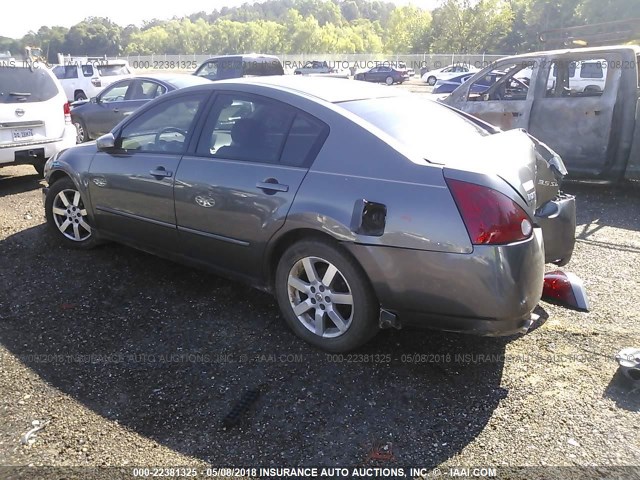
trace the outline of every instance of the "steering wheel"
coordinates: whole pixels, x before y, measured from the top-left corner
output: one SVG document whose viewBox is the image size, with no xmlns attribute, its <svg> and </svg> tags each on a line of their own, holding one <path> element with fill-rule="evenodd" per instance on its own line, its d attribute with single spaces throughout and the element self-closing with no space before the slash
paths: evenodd
<svg viewBox="0 0 640 480">
<path fill-rule="evenodd" d="M 163 150 L 164 148 L 169 142 L 165 140 L 160 140 L 160 138 L 163 134 L 168 133 L 175 132 L 181 134 L 185 139 L 188 131 L 181 129 L 177 127 L 173 127 L 169 126 L 162 129 L 156 134 L 154 143 L 158 146 L 163 146 Z"/>
</svg>

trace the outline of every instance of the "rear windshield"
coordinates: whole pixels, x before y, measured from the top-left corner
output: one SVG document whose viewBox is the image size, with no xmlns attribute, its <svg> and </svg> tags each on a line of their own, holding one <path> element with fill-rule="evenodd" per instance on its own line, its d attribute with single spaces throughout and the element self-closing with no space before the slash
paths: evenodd
<svg viewBox="0 0 640 480">
<path fill-rule="evenodd" d="M 97 65 L 97 69 L 101 77 L 102 76 L 112 76 L 125 75 L 130 74 L 130 71 L 126 65 L 119 64 L 121 65 Z"/>
<path fill-rule="evenodd" d="M 42 68 L 35 68 L 33 69 L 17 67 L 5 68 L 0 67 L 0 103 L 8 103 L 39 102 L 48 100 L 54 97 L 58 94 L 58 89 L 56 84 L 47 71 Z"/>
<path fill-rule="evenodd" d="M 361 100 L 340 103 L 339 105 L 369 122 L 408 147 L 426 160 L 436 162 L 441 162 L 448 157 L 455 156 L 460 145 L 471 142 L 490 134 L 488 132 L 452 110 L 434 101 L 421 98 L 413 95 L 395 97 Z"/>
</svg>

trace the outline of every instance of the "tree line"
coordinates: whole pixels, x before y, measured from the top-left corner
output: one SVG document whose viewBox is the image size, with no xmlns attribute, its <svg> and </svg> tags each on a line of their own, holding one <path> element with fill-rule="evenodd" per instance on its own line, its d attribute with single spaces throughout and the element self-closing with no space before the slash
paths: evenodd
<svg viewBox="0 0 640 480">
<path fill-rule="evenodd" d="M 69 28 L 58 26 L 43 26 L 19 39 L 0 37 L 0 50 L 22 53 L 26 45 L 41 47 L 51 63 L 57 61 L 57 53 L 76 55 L 223 54 L 256 52 L 282 54 L 321 53 L 384 53 L 391 54 L 414 53 L 517 53 L 541 48 L 539 31 L 640 16 L 640 0 L 443 0 L 432 12 L 412 6 L 396 6 L 392 3 L 376 0 L 268 0 L 263 2 L 197 13 L 169 20 L 152 19 L 141 26 L 129 25 L 123 27 L 106 18 L 90 17 Z"/>
</svg>

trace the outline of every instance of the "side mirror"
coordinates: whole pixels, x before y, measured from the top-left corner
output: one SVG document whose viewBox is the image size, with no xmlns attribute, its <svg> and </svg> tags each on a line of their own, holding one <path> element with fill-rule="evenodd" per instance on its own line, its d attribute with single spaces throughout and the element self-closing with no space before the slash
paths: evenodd
<svg viewBox="0 0 640 480">
<path fill-rule="evenodd" d="M 113 149 L 115 146 L 115 138 L 112 133 L 107 133 L 96 140 L 97 151 L 107 151 Z"/>
<path fill-rule="evenodd" d="M 482 94 L 482 100 L 485 101 L 489 101 L 490 99 L 490 95 L 486 93 Z"/>
<path fill-rule="evenodd" d="M 99 99 L 97 98 L 99 97 L 91 97 L 90 100 L 90 102 L 96 104 L 100 103 Z"/>
</svg>

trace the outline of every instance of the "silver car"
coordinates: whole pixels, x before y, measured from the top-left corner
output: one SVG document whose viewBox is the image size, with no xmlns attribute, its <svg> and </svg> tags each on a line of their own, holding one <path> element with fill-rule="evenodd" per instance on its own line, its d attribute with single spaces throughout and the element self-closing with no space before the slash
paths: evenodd
<svg viewBox="0 0 640 480">
<path fill-rule="evenodd" d="M 47 221 L 55 235 L 69 247 L 90 248 L 107 239 L 215 271 L 275 294 L 288 326 L 303 340 L 328 351 L 349 351 L 368 341 L 379 329 L 410 324 L 484 335 L 505 335 L 526 331 L 535 317 L 533 311 L 543 295 L 545 262 L 566 263 L 574 250 L 575 200 L 558 189 L 565 168 L 557 155 L 522 131 L 501 132 L 474 118 L 424 98 L 393 89 L 346 80 L 285 76 L 230 80 L 174 91 L 150 102 L 95 142 L 70 148 L 46 162 L 44 198 Z M 562 303 L 572 296 L 576 308 L 587 308 L 582 290 L 559 274 L 547 283 L 550 300 Z"/>
</svg>

